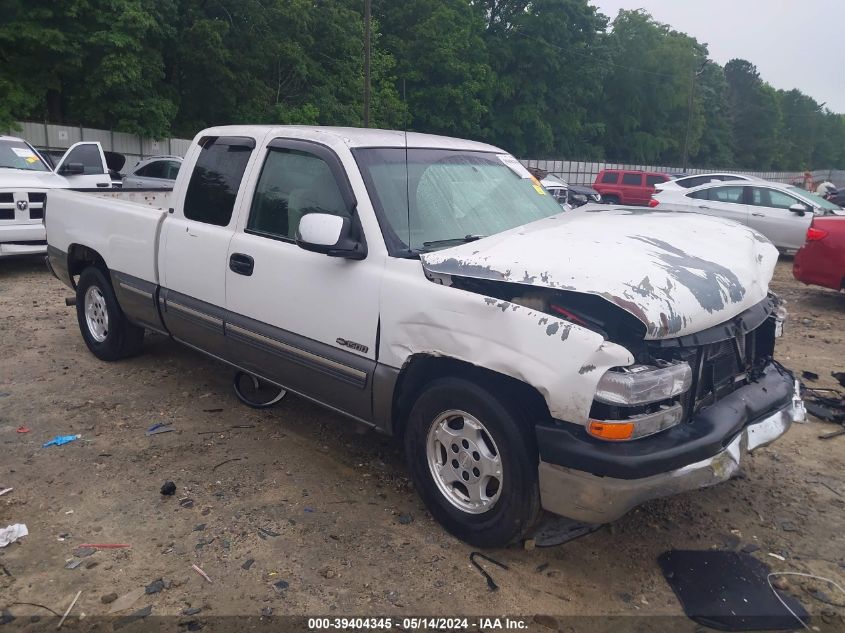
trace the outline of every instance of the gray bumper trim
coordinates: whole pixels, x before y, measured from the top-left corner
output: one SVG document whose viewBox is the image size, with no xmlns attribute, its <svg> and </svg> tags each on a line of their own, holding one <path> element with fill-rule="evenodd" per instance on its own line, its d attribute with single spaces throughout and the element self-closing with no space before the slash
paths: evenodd
<svg viewBox="0 0 845 633">
<path fill-rule="evenodd" d="M 718 484 L 729 479 L 738 471 L 743 454 L 772 442 L 787 431 L 792 421 L 792 405 L 746 427 L 724 450 L 709 458 L 675 470 L 640 479 L 627 480 L 596 476 L 586 472 L 566 468 L 540 461 L 539 477 L 542 508 L 556 514 L 587 523 L 598 524 L 612 522 L 645 501 Z"/>
</svg>

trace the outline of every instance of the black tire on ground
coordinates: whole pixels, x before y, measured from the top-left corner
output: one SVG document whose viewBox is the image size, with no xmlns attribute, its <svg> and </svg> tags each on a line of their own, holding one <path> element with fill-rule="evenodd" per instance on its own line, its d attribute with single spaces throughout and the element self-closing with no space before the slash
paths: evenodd
<svg viewBox="0 0 845 633">
<path fill-rule="evenodd" d="M 450 532 L 458 538 L 476 547 L 487 548 L 503 547 L 523 537 L 533 526 L 540 513 L 539 489 L 537 476 L 538 454 L 531 427 L 511 402 L 502 400 L 489 390 L 463 378 L 446 377 L 430 382 L 418 396 L 409 416 L 405 434 L 405 448 L 410 472 L 415 486 L 431 514 Z M 502 474 L 500 495 L 490 510 L 475 514 L 456 507 L 440 489 L 429 466 L 427 451 L 429 432 L 440 415 L 451 410 L 459 410 L 471 415 L 484 426 L 498 450 Z"/>
<path fill-rule="evenodd" d="M 84 270 L 80 276 L 76 294 L 76 310 L 79 327 L 83 338 L 88 348 L 97 358 L 107 361 L 115 361 L 138 354 L 143 347 L 144 329 L 129 322 L 118 304 L 110 281 L 100 269 L 90 266 Z M 99 294 L 97 305 L 97 313 L 93 316 L 106 326 L 99 334 L 104 340 L 97 340 L 98 336 L 89 325 L 86 315 L 86 296 L 91 288 L 94 294 Z"/>
<path fill-rule="evenodd" d="M 612 205 L 616 205 L 620 202 L 618 197 L 614 195 L 608 195 L 606 196 L 602 196 L 602 202 L 606 204 Z"/>
</svg>

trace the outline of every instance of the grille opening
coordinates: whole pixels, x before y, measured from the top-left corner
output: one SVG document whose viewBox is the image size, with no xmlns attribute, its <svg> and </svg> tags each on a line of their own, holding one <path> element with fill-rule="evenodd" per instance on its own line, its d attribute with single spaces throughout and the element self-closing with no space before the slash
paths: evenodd
<svg viewBox="0 0 845 633">
<path fill-rule="evenodd" d="M 14 209 L 0 209 L 0 220 L 15 220 L 15 213 Z"/>
<path fill-rule="evenodd" d="M 36 203 L 43 203 L 46 199 L 46 192 L 31 192 L 28 194 L 29 202 Z"/>
<path fill-rule="evenodd" d="M 12 203 L 14 202 L 14 198 L 12 193 L 0 193 L 0 203 Z"/>
</svg>

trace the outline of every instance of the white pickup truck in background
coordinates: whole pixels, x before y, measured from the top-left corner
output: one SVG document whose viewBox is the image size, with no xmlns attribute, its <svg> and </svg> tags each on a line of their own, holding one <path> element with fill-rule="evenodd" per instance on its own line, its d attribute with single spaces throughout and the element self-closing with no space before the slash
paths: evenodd
<svg viewBox="0 0 845 633">
<path fill-rule="evenodd" d="M 20 138 L 0 135 L 0 257 L 15 255 L 26 255 L 46 253 L 46 239 L 43 220 L 46 191 L 57 188 L 111 188 L 112 184 L 105 156 L 99 142 L 77 142 L 65 152 L 53 170 L 49 163 L 36 149 Z"/>
<path fill-rule="evenodd" d="M 294 392 L 403 440 L 413 483 L 433 515 L 455 535 L 479 547 L 500 546 L 526 535 L 542 509 L 586 523 L 610 522 L 645 500 L 719 483 L 735 474 L 745 453 L 773 441 L 787 430 L 793 417 L 794 381 L 772 358 L 785 313 L 768 290 L 778 251 L 752 229 L 716 218 L 604 206 L 566 212 L 512 156 L 490 145 L 444 137 L 378 130 L 308 127 L 228 126 L 205 130 L 193 141 L 170 197 L 158 208 L 88 193 L 49 191 L 46 220 L 50 269 L 75 292 L 78 323 L 86 344 L 97 357 L 111 362 L 142 352 L 145 329 L 160 332 L 269 384 Z"/>
</svg>

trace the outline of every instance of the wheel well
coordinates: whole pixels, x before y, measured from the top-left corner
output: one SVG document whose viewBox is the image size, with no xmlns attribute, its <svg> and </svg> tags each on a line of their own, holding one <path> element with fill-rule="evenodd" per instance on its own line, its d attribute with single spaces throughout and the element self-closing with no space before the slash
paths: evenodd
<svg viewBox="0 0 845 633">
<path fill-rule="evenodd" d="M 68 251 L 68 274 L 75 286 L 74 277 L 78 276 L 86 268 L 92 265 L 102 270 L 108 278 L 108 268 L 102 256 L 94 250 L 88 247 L 77 244 L 72 244 Z"/>
<path fill-rule="evenodd" d="M 520 407 L 526 412 L 526 417 L 531 420 L 540 421 L 551 417 L 547 404 L 541 394 L 533 387 L 524 382 L 497 372 L 456 359 L 425 354 L 416 354 L 405 363 L 397 380 L 394 392 L 392 411 L 393 434 L 402 437 L 407 419 L 417 396 L 427 384 L 436 379 L 448 376 L 465 378 L 519 403 Z"/>
</svg>

